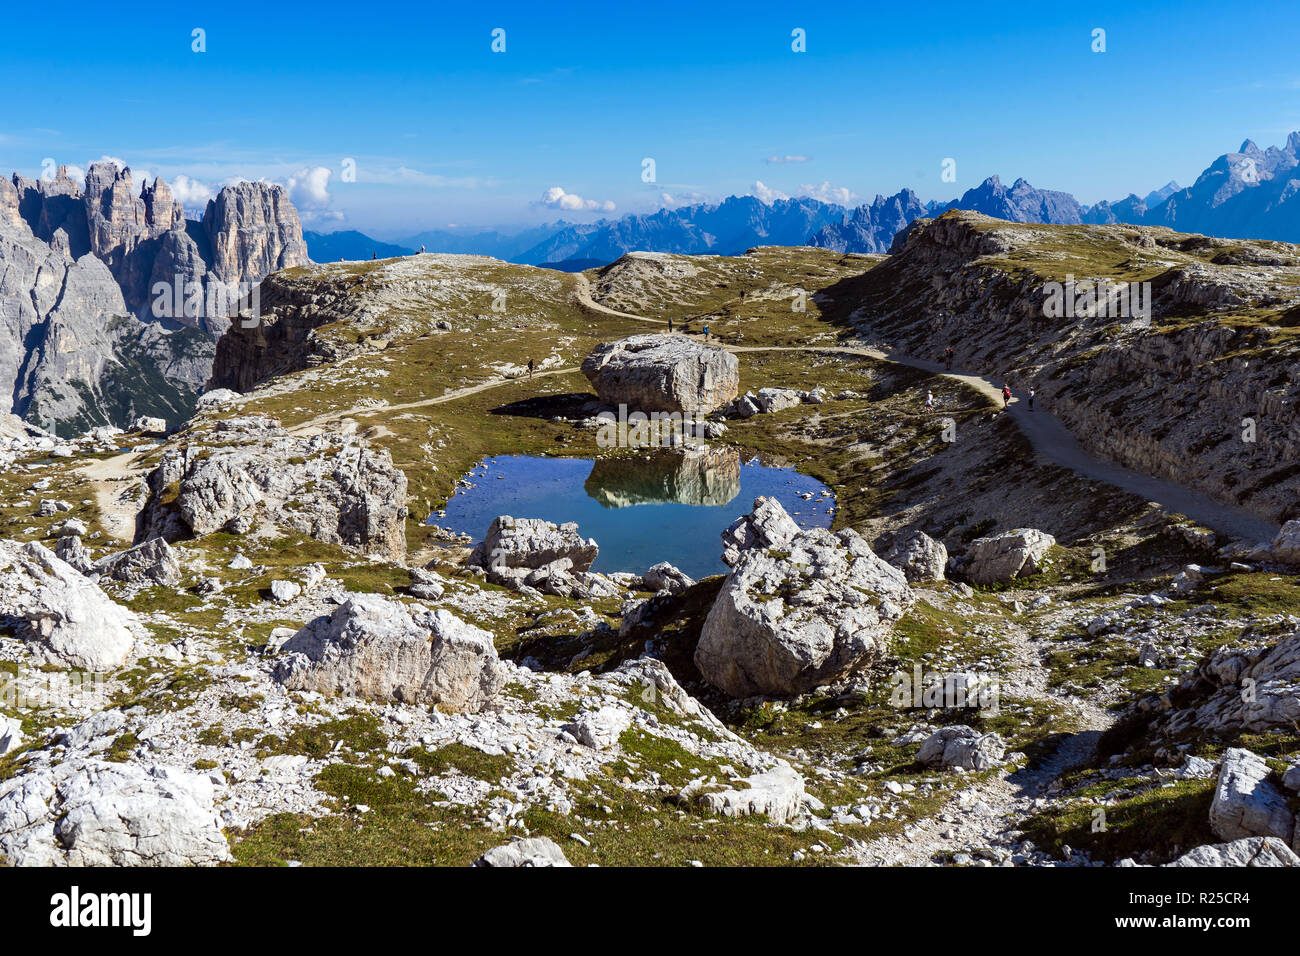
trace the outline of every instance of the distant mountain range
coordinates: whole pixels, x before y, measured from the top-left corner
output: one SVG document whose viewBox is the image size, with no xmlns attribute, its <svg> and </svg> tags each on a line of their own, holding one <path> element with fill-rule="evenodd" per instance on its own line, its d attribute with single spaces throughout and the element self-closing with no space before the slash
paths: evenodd
<svg viewBox="0 0 1300 956">
<path fill-rule="evenodd" d="M 1292 132 L 1284 146 L 1262 150 L 1248 139 L 1237 152 L 1221 155 L 1186 189 L 1173 182 L 1146 194 L 1084 206 L 1067 192 L 1039 189 L 1020 178 L 1007 188 L 995 174 L 953 201 L 923 203 L 910 188 L 851 209 L 809 198 L 784 199 L 769 203 L 752 196 L 732 196 L 716 204 L 700 204 L 590 223 L 555 222 L 516 233 L 429 231 L 401 240 L 399 245 L 382 244 L 360 233 L 306 234 L 311 257 L 319 261 L 403 254 L 400 249 L 487 255 L 518 263 L 544 265 L 572 271 L 610 262 L 631 251 L 734 255 L 756 245 L 808 245 L 855 253 L 887 253 L 895 236 L 915 219 L 933 217 L 949 209 L 971 210 L 1009 221 L 1064 224 L 1115 223 L 1167 226 L 1177 230 L 1225 237 L 1300 241 L 1300 132 Z"/>
</svg>

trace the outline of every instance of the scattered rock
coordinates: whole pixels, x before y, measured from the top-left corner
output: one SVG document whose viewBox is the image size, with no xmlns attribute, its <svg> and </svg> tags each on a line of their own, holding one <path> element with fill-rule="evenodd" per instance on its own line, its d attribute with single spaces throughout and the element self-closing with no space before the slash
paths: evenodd
<svg viewBox="0 0 1300 956">
<path fill-rule="evenodd" d="M 951 725 L 941 729 L 923 742 L 917 754 L 917 761 L 926 766 L 947 769 L 959 768 L 970 771 L 982 771 L 997 765 L 1005 755 L 1005 744 L 997 733 L 982 734 L 966 725 Z"/>
<path fill-rule="evenodd" d="M 94 571 L 102 576 L 125 582 L 172 586 L 179 582 L 181 575 L 181 566 L 175 550 L 161 537 L 151 539 L 124 551 L 104 557 L 95 563 Z"/>
<path fill-rule="evenodd" d="M 216 865 L 232 858 L 213 808 L 213 788 L 209 779 L 163 767 L 144 767 L 129 763 L 111 763 L 93 759 L 82 763 L 68 763 L 24 774 L 0 784 L 0 852 L 13 865 L 128 866 Z"/>
<path fill-rule="evenodd" d="M 674 595 L 682 593 L 696 583 L 692 578 L 668 562 L 660 562 L 650 567 L 642 577 L 644 586 L 649 590 L 657 592 L 666 591 Z"/>
<path fill-rule="evenodd" d="M 721 558 L 730 568 L 735 566 L 742 552 L 753 549 L 782 549 L 802 531 L 775 497 L 762 496 L 755 499 L 750 513 L 734 520 L 722 534 L 724 548 Z"/>
<path fill-rule="evenodd" d="M 781 764 L 769 771 L 740 779 L 735 787 L 724 787 L 698 779 L 690 783 L 678 796 L 679 802 L 697 807 L 707 812 L 729 817 L 763 814 L 774 824 L 785 824 L 790 822 L 800 813 L 806 796 L 804 779 L 789 766 Z"/>
</svg>

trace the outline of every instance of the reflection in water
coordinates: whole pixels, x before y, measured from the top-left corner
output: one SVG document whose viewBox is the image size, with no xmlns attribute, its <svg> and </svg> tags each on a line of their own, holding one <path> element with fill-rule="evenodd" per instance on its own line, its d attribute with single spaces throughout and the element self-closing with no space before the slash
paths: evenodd
<svg viewBox="0 0 1300 956">
<path fill-rule="evenodd" d="M 756 496 L 775 496 L 801 527 L 830 526 L 835 502 L 821 483 L 790 468 L 770 467 L 755 461 L 741 464 L 736 450 L 721 448 L 693 456 L 676 453 L 649 461 L 644 454 L 619 460 L 514 456 L 484 459 L 448 502 L 444 513 L 431 517 L 430 522 L 480 540 L 493 519 L 500 515 L 578 523 L 582 536 L 595 538 L 600 550 L 592 569 L 599 572 L 626 571 L 641 573 L 657 562 L 669 561 L 692 577 L 725 572 L 720 534 L 736 517 L 749 511 Z M 625 507 L 655 501 L 656 507 Z"/>
<path fill-rule="evenodd" d="M 730 448 L 704 448 L 680 452 L 661 451 L 648 455 L 623 456 L 596 460 L 584 486 L 587 494 L 606 508 L 619 508 L 644 504 L 675 503 L 702 506 L 725 506 L 740 494 L 741 461 L 737 450 Z"/>
</svg>

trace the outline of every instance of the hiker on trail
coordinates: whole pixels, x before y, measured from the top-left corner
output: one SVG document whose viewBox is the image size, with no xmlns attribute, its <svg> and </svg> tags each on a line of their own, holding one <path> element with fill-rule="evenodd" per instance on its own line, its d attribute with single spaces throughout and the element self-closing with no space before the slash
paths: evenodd
<svg viewBox="0 0 1300 956">
<path fill-rule="evenodd" d="M 421 245 L 420 250 L 420 254 L 424 254 L 426 250 L 424 245 Z"/>
<path fill-rule="evenodd" d="M 372 252 L 372 260 L 377 260 L 377 252 Z"/>
<path fill-rule="evenodd" d="M 934 407 L 934 397 L 932 391 L 928 390 L 925 401 L 925 409 L 930 412 Z"/>
<path fill-rule="evenodd" d="M 670 317 L 668 320 L 668 332 L 671 334 L 673 331 L 673 319 Z"/>
<path fill-rule="evenodd" d="M 1028 410 L 1032 412 L 1034 408 L 1035 388 L 1030 386 L 1027 393 L 1028 405 Z"/>
<path fill-rule="evenodd" d="M 703 335 L 706 342 L 709 340 L 709 328 L 706 322 L 703 326 Z"/>
<path fill-rule="evenodd" d="M 954 348 L 950 345 L 945 349 L 945 358 L 946 370 L 951 371 L 953 367 L 955 352 Z"/>
<path fill-rule="evenodd" d="M 533 377 L 534 367 L 534 361 L 531 357 L 528 362 L 528 376 L 530 380 Z"/>
<path fill-rule="evenodd" d="M 1004 384 L 1002 391 L 1004 402 L 1004 409 L 1008 407 L 1012 393 L 1008 384 Z"/>
</svg>

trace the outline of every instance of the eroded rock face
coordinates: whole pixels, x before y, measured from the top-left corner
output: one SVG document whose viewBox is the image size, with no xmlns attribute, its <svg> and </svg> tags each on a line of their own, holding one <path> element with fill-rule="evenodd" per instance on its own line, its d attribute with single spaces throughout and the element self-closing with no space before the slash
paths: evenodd
<svg viewBox="0 0 1300 956">
<path fill-rule="evenodd" d="M 693 660 L 708 681 L 733 697 L 798 694 L 845 675 L 877 658 L 884 652 L 892 627 L 915 601 L 904 575 L 876 556 L 860 535 L 848 528 L 834 534 L 821 528 L 804 530 L 786 541 L 781 551 L 757 546 L 741 552 L 704 623 Z"/>
<path fill-rule="evenodd" d="M 1210 810 L 1210 825 L 1215 835 L 1226 841 L 1258 836 L 1274 836 L 1293 847 L 1294 819 L 1284 795 L 1268 781 L 1269 768 L 1261 757 L 1243 748 L 1230 748 L 1224 754 L 1214 797 Z"/>
<path fill-rule="evenodd" d="M 517 518 L 503 514 L 494 519 L 483 540 L 473 550 L 468 559 L 469 564 L 494 570 L 515 569 L 541 570 L 560 561 L 570 562 L 566 570 L 582 572 L 589 570 L 599 551 L 595 540 L 581 537 L 577 523 L 571 522 L 558 525 L 543 519 Z"/>
<path fill-rule="evenodd" d="M 902 536 L 883 557 L 887 562 L 903 571 L 909 582 L 914 584 L 923 582 L 944 580 L 944 573 L 948 558 L 947 548 L 940 542 L 936 541 L 919 529 L 910 534 Z"/>
<path fill-rule="evenodd" d="M 580 367 L 604 403 L 614 405 L 625 404 L 630 411 L 650 412 L 654 411 L 708 413 L 720 407 L 736 396 L 739 382 L 739 362 L 732 353 L 677 335 L 645 334 L 597 346 Z"/>
<path fill-rule="evenodd" d="M 313 620 L 285 643 L 282 651 L 289 656 L 276 667 L 276 679 L 292 689 L 410 703 L 435 704 L 446 712 L 479 712 L 504 686 L 505 673 L 489 633 L 462 621 L 446 610 L 411 609 L 399 602 L 374 595 L 357 594 L 329 614 Z"/>
<path fill-rule="evenodd" d="M 1023 528 L 1011 530 L 995 536 L 975 539 L 969 546 L 963 572 L 973 583 L 984 585 L 1005 582 L 1035 573 L 1043 556 L 1056 542 L 1054 537 L 1036 529 Z"/>
<path fill-rule="evenodd" d="M 33 644 L 37 655 L 57 664 L 97 672 L 109 672 L 123 665 L 131 653 L 139 623 L 134 614 L 107 597 L 99 587 L 38 543 L 19 544 L 0 540 L 0 615 L 20 621 L 16 636 Z"/>
<path fill-rule="evenodd" d="M 214 865 L 230 860 L 229 849 L 213 808 L 213 786 L 207 778 L 167 768 L 91 760 L 28 773 L 0 784 L 0 851 L 12 865 L 127 866 L 167 866 Z"/>
<path fill-rule="evenodd" d="M 330 432 L 308 437 L 291 436 L 272 419 L 256 416 L 218 421 L 211 447 L 197 442 L 169 449 L 148 479 L 151 495 L 137 523 L 137 540 L 158 536 L 173 540 L 220 530 L 247 531 L 254 521 L 265 519 L 323 541 L 365 553 L 401 558 L 405 553 L 406 476 L 393 466 L 390 454 L 346 433 Z"/>
</svg>

